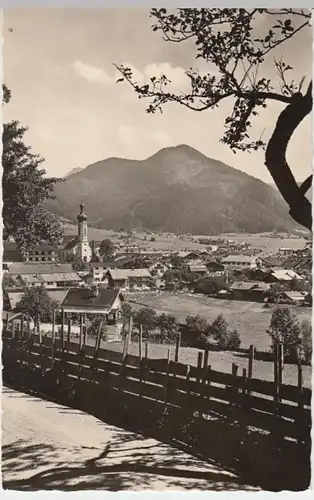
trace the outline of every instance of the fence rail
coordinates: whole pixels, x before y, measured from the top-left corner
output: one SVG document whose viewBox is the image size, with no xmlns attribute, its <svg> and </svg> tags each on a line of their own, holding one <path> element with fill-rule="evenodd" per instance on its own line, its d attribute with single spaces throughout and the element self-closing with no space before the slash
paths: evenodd
<svg viewBox="0 0 314 500">
<path fill-rule="evenodd" d="M 309 442 L 311 423 L 311 399 L 312 391 L 301 384 L 297 386 L 261 380 L 246 375 L 246 370 L 239 376 L 234 365 L 231 373 L 219 372 L 208 367 L 208 361 L 199 356 L 198 366 L 190 366 L 167 359 L 151 359 L 103 349 L 96 350 L 93 346 L 84 345 L 81 350 L 78 343 L 57 339 L 33 335 L 27 339 L 3 337 L 3 361 L 4 369 L 17 363 L 36 366 L 62 377 L 65 383 L 74 383 L 78 391 L 90 384 L 98 387 L 103 394 L 107 391 L 123 392 L 142 400 L 159 402 L 170 408 L 190 413 L 204 419 L 213 418 L 228 418 L 243 425 L 249 426 L 286 438 L 296 440 L 300 443 Z"/>
</svg>

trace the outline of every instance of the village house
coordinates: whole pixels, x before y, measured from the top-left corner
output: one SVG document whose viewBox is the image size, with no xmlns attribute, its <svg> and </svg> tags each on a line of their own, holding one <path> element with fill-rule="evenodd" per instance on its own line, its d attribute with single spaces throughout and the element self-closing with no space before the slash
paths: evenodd
<svg viewBox="0 0 314 500">
<path fill-rule="evenodd" d="M 14 241 L 4 241 L 3 244 L 3 248 L 2 267 L 3 271 L 8 271 L 13 263 L 22 263 L 23 261 L 23 257 L 22 253 L 19 249 L 16 242 Z"/>
<path fill-rule="evenodd" d="M 281 258 L 277 256 L 270 256 L 262 259 L 262 267 L 266 269 L 275 270 L 281 269 L 285 259 Z"/>
<path fill-rule="evenodd" d="M 199 263 L 197 264 L 192 264 L 188 266 L 189 271 L 199 277 L 205 276 L 209 273 L 208 272 L 206 265 Z"/>
<path fill-rule="evenodd" d="M 48 273 L 24 274 L 17 276 L 17 281 L 21 283 L 27 287 L 39 286 L 43 286 L 46 288 L 66 288 L 70 287 L 79 286 L 83 284 L 83 282 L 79 275 L 73 271 L 70 273 Z"/>
<path fill-rule="evenodd" d="M 270 284 L 262 282 L 234 282 L 229 288 L 230 298 L 236 300 L 256 302 L 264 302 L 267 292 L 270 288 Z"/>
<path fill-rule="evenodd" d="M 223 276 L 225 273 L 224 269 L 224 265 L 213 260 L 211 260 L 205 263 L 208 272 L 208 276 L 214 277 Z"/>
<path fill-rule="evenodd" d="M 150 273 L 153 277 L 158 277 L 160 278 L 164 276 L 165 272 L 169 270 L 169 266 L 159 261 L 157 261 L 148 266 L 148 269 Z"/>
<path fill-rule="evenodd" d="M 41 263 L 34 264 L 22 263 L 15 263 L 11 265 L 9 270 L 6 274 L 6 276 L 10 277 L 20 285 L 29 287 L 36 286 L 43 286 L 46 288 L 56 288 L 74 286 L 78 286 L 82 284 L 82 281 L 79 275 L 73 271 L 71 264 Z"/>
<path fill-rule="evenodd" d="M 121 309 L 124 298 L 119 289 L 110 289 L 103 287 L 96 286 L 89 288 L 70 288 L 67 292 L 59 308 L 66 314 L 66 317 L 77 317 L 82 314 L 91 319 L 96 315 L 101 315 L 105 316 L 106 325 L 115 325 L 122 317 Z"/>
<path fill-rule="evenodd" d="M 192 251 L 180 251 L 175 254 L 176 255 L 181 259 L 181 260 L 187 264 L 191 263 L 195 260 L 199 260 L 200 259 L 200 255 L 198 252 Z"/>
<path fill-rule="evenodd" d="M 258 257 L 257 256 L 247 255 L 229 255 L 228 257 L 224 258 L 221 262 L 225 267 L 228 270 L 253 269 L 259 266 L 260 261 Z"/>
<path fill-rule="evenodd" d="M 106 340 L 112 342 L 121 341 L 122 337 L 123 320 L 122 313 L 122 305 L 124 298 L 119 289 L 109 289 L 97 286 L 90 288 L 70 288 L 60 306 L 60 309 L 64 314 L 66 320 L 72 319 L 73 323 L 78 325 L 82 316 L 86 327 L 86 319 L 88 326 L 88 321 L 92 321 L 96 317 L 103 317 L 104 321 L 104 331 Z"/>
<path fill-rule="evenodd" d="M 281 269 L 274 271 L 269 273 L 269 274 L 266 281 L 270 283 L 288 283 L 292 281 L 292 280 L 296 280 L 301 281 L 302 277 L 295 272 L 291 270 L 287 269 Z"/>
<path fill-rule="evenodd" d="M 306 305 L 307 296 L 308 296 L 307 292 L 287 291 L 283 292 L 279 295 L 279 302 L 291 305 Z"/>
<path fill-rule="evenodd" d="M 122 290 L 134 291 L 143 290 L 149 290 L 153 283 L 151 274 L 148 269 L 109 269 L 107 273 L 108 283 L 108 288 L 118 288 Z"/>
<path fill-rule="evenodd" d="M 24 262 L 28 263 L 37 263 L 54 262 L 58 262 L 58 253 L 57 246 L 48 244 L 43 244 L 36 246 L 32 246 L 22 251 L 23 257 Z"/>
<path fill-rule="evenodd" d="M 3 309 L 7 311 L 14 311 L 18 302 L 20 302 L 24 294 L 24 290 L 21 288 L 17 288 L 11 289 L 9 288 L 4 291 L 3 298 Z M 51 300 L 58 304 L 62 303 L 69 289 L 48 289 L 47 292 Z"/>
</svg>

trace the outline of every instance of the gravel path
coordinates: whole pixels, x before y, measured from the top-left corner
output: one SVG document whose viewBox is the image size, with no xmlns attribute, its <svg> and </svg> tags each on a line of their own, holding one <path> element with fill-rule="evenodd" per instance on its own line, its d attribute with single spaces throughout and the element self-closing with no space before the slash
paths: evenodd
<svg viewBox="0 0 314 500">
<path fill-rule="evenodd" d="M 3 387 L 2 400 L 2 479 L 4 488 L 27 491 L 49 489 L 69 491 L 74 490 L 105 490 L 109 491 L 130 490 L 136 491 L 143 490 L 211 490 L 215 491 L 253 489 L 243 484 L 236 476 L 208 462 L 204 462 L 165 444 L 104 423 L 85 413 Z"/>
</svg>

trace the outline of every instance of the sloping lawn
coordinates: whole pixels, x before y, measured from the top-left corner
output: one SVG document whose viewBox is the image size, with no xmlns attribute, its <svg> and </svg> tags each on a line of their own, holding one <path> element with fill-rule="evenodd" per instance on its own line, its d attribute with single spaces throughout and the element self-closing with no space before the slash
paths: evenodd
<svg viewBox="0 0 314 500">
<path fill-rule="evenodd" d="M 157 296 L 147 296 L 137 299 L 137 304 L 132 303 L 132 308 L 137 309 L 146 306 L 155 309 L 158 313 L 165 312 L 173 314 L 177 317 L 180 322 L 184 323 L 187 315 L 200 315 L 207 319 L 209 323 L 213 322 L 219 314 L 223 314 L 231 328 L 238 329 L 242 342 L 242 346 L 247 348 L 253 343 L 258 350 L 268 350 L 269 346 L 269 337 L 266 331 L 269 326 L 273 309 L 264 309 L 262 304 L 240 301 L 236 301 L 208 298 L 204 296 L 191 294 L 165 294 Z M 300 319 L 311 318 L 311 309 L 302 307 L 295 310 Z"/>
</svg>

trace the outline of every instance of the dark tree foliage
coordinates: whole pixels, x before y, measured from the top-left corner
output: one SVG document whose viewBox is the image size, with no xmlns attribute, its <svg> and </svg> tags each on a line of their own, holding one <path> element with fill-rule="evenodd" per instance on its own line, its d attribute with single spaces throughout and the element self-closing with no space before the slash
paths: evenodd
<svg viewBox="0 0 314 500">
<path fill-rule="evenodd" d="M 111 239 L 107 238 L 103 240 L 102 240 L 100 244 L 99 251 L 99 255 L 104 259 L 109 259 L 113 256 L 115 249 L 115 247 Z"/>
<path fill-rule="evenodd" d="M 54 244 L 58 242 L 62 236 L 61 225 L 55 216 L 44 209 L 43 202 L 47 199 L 54 197 L 54 187 L 59 179 L 47 177 L 45 170 L 41 168 L 44 159 L 32 152 L 30 147 L 24 144 L 24 134 L 28 130 L 17 121 L 12 121 L 3 125 L 3 148 L 2 159 L 3 175 L 2 179 L 3 207 L 3 221 L 6 234 L 14 236 L 20 247 L 26 247 L 44 242 Z M 10 90 L 3 85 L 3 102 L 8 103 L 10 99 Z"/>
<path fill-rule="evenodd" d="M 160 32 L 166 42 L 181 43 L 194 41 L 196 48 L 196 58 L 208 63 L 208 71 L 201 73 L 197 68 L 191 68 L 185 72 L 190 82 L 189 92 L 174 93 L 169 89 L 171 82 L 165 74 L 160 77 L 151 77 L 147 84 L 135 82 L 131 69 L 121 65 L 115 65 L 123 77 L 117 81 L 126 80 L 134 89 L 140 98 L 146 98 L 149 102 L 147 112 L 152 113 L 163 108 L 166 103 L 174 102 L 195 111 L 214 109 L 223 101 L 227 99 L 231 102 L 231 112 L 225 121 L 225 133 L 221 140 L 235 152 L 256 150 L 266 148 L 265 163 L 281 194 L 290 208 L 290 215 L 299 223 L 310 230 L 312 226 L 311 205 L 305 195 L 311 185 L 312 176 L 308 177 L 301 186 L 298 185 L 286 160 L 286 150 L 291 137 L 300 123 L 312 111 L 312 82 L 303 92 L 304 76 L 298 83 L 289 77 L 292 67 L 281 59 L 274 61 L 278 76 L 273 82 L 263 74 L 263 64 L 266 58 L 271 56 L 274 49 L 293 37 L 302 30 L 310 28 L 311 14 L 310 10 L 293 9 L 242 9 L 214 8 L 210 9 L 198 8 L 182 8 L 169 11 L 164 8 L 159 9 L 153 8 L 150 15 L 154 20 L 153 31 Z M 260 138 L 250 138 L 250 128 L 254 119 L 271 101 L 278 101 L 286 105 L 280 114 L 268 144 Z M 267 26 L 261 34 L 261 26 Z"/>
<path fill-rule="evenodd" d="M 52 321 L 53 311 L 57 306 L 57 302 L 53 301 L 48 294 L 48 293 L 44 286 L 27 288 L 26 288 L 20 301 L 16 304 L 15 311 L 20 312 L 24 314 L 32 319 L 36 325 L 41 321 Z"/>
</svg>

